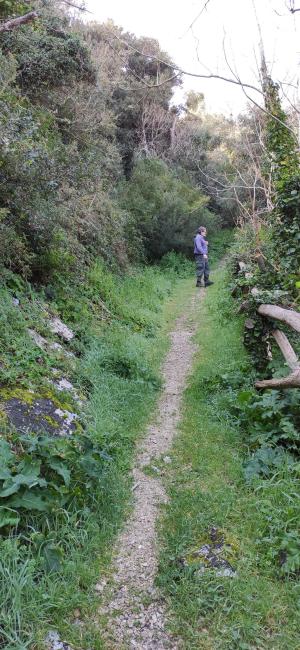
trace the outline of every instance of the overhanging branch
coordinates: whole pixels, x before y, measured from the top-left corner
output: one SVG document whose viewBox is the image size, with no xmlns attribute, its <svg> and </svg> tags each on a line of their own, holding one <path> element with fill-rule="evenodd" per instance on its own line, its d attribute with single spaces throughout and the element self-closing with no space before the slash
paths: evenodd
<svg viewBox="0 0 300 650">
<path fill-rule="evenodd" d="M 26 14 L 23 15 L 13 19 L 11 19 L 1 24 L 0 25 L 0 33 L 4 32 L 8 32 L 23 25 L 33 21 L 37 19 L 39 14 L 35 11 L 31 11 Z"/>
<path fill-rule="evenodd" d="M 261 304 L 258 309 L 258 313 L 263 316 L 269 317 L 269 318 L 283 322 L 289 326 L 296 331 L 300 333 L 300 313 L 293 310 L 289 310 L 275 305 L 265 304 Z"/>
</svg>

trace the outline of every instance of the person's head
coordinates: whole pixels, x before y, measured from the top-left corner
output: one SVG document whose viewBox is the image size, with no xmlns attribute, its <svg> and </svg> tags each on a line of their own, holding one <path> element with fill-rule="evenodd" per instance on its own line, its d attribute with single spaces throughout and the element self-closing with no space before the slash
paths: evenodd
<svg viewBox="0 0 300 650">
<path fill-rule="evenodd" d="M 207 233 L 206 227 L 202 226 L 200 226 L 198 230 L 199 234 L 205 237 Z"/>
</svg>

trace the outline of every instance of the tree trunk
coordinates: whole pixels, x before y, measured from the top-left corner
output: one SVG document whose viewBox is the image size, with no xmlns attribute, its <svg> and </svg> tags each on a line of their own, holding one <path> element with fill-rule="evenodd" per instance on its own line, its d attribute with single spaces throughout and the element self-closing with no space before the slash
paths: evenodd
<svg viewBox="0 0 300 650">
<path fill-rule="evenodd" d="M 286 335 L 281 330 L 273 330 L 272 335 L 281 350 L 286 362 L 293 372 L 285 378 L 275 378 L 268 380 L 262 380 L 255 383 L 255 388 L 276 388 L 274 389 L 296 388 L 300 387 L 300 363 L 298 358 Z"/>
<path fill-rule="evenodd" d="M 293 310 L 289 310 L 275 305 L 261 304 L 258 309 L 259 314 L 285 323 L 293 329 L 298 332 L 300 332 L 300 313 Z"/>
<path fill-rule="evenodd" d="M 3 23 L 0 23 L 0 33 L 10 31 L 21 26 L 22 25 L 35 20 L 38 16 L 37 12 L 33 11 L 31 11 L 31 12 L 13 19 L 11 19 Z"/>
</svg>

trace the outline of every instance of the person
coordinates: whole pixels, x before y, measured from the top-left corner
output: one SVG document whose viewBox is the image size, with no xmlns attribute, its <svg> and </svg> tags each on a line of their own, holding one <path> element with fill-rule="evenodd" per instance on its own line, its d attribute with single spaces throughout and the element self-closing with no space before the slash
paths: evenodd
<svg viewBox="0 0 300 650">
<path fill-rule="evenodd" d="M 198 232 L 194 239 L 194 254 L 196 266 L 196 271 L 197 281 L 196 285 L 197 287 L 201 286 L 202 275 L 204 278 L 204 285 L 205 287 L 209 286 L 213 284 L 213 282 L 209 280 L 209 274 L 210 272 L 208 260 L 208 241 L 206 240 L 207 232 L 206 228 L 202 226 L 198 228 Z"/>
</svg>

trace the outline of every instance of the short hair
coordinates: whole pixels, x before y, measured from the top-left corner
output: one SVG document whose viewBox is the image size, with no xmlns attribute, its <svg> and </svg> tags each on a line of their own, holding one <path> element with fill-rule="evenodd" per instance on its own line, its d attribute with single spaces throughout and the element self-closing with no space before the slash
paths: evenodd
<svg viewBox="0 0 300 650">
<path fill-rule="evenodd" d="M 202 232 L 206 231 L 206 227 L 204 226 L 200 226 L 198 229 L 199 234 L 200 233 L 204 233 Z"/>
</svg>

